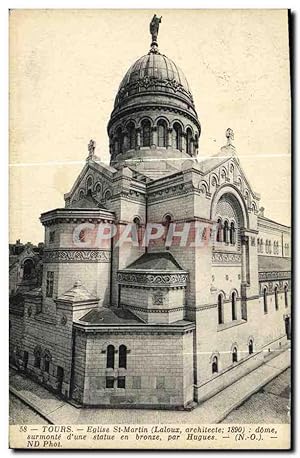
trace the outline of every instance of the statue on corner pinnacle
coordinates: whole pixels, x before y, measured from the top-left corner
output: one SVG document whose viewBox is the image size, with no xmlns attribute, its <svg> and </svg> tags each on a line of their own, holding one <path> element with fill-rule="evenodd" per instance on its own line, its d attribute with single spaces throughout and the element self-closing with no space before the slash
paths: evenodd
<svg viewBox="0 0 300 458">
<path fill-rule="evenodd" d="M 92 139 L 91 139 L 88 144 L 88 157 L 87 155 L 86 161 L 90 161 L 89 160 L 96 162 L 100 160 L 99 159 L 95 154 L 96 142 Z"/>
<path fill-rule="evenodd" d="M 234 133 L 232 129 L 230 128 L 228 128 L 225 133 L 226 141 L 227 139 L 226 146 L 225 144 L 222 148 L 221 146 L 221 152 L 227 156 L 229 155 L 233 155 L 236 156 L 235 152 L 234 139 Z"/>
</svg>

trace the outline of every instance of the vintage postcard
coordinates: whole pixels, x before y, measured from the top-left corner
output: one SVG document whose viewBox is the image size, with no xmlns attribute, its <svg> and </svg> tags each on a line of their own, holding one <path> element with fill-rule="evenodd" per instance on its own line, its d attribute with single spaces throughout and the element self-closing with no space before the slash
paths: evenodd
<svg viewBox="0 0 300 458">
<path fill-rule="evenodd" d="M 10 11 L 10 217 L 9 274 L 10 447 L 30 449 L 291 449 L 291 406 L 291 111 L 289 17 L 288 10 L 104 10 L 14 9 Z"/>
</svg>

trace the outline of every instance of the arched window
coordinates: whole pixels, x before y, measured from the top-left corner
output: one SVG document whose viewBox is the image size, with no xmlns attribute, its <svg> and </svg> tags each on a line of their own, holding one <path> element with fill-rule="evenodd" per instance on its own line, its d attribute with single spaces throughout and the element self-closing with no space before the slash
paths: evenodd
<svg viewBox="0 0 300 458">
<path fill-rule="evenodd" d="M 244 195 L 247 207 L 249 208 L 249 194 L 247 190 L 246 190 Z"/>
<path fill-rule="evenodd" d="M 167 126 L 165 121 L 161 120 L 159 120 L 157 125 L 158 137 L 158 146 L 162 147 L 166 147 L 167 145 Z"/>
<path fill-rule="evenodd" d="M 264 251 L 264 246 L 263 239 L 261 239 L 260 244 L 261 249 L 261 253 L 265 252 Z"/>
<path fill-rule="evenodd" d="M 136 145 L 136 138 L 135 127 L 133 123 L 131 123 L 133 122 L 129 123 L 127 127 L 128 133 L 129 150 L 130 149 L 135 149 Z"/>
<path fill-rule="evenodd" d="M 288 287 L 286 284 L 284 287 L 284 293 L 285 303 L 285 307 L 288 307 Z"/>
<path fill-rule="evenodd" d="M 150 147 L 151 139 L 151 125 L 149 120 L 143 120 L 141 125 L 142 129 L 141 142 L 141 146 L 148 147 Z"/>
<path fill-rule="evenodd" d="M 108 345 L 107 350 L 107 362 L 106 367 L 114 369 L 115 359 L 115 349 L 113 345 Z"/>
<path fill-rule="evenodd" d="M 272 254 L 272 244 L 270 240 L 269 243 L 269 254 Z"/>
<path fill-rule="evenodd" d="M 85 194 L 84 190 L 81 189 L 79 193 L 79 200 L 83 199 L 85 195 Z"/>
<path fill-rule="evenodd" d="M 224 323 L 224 319 L 223 300 L 223 296 L 224 295 L 220 294 L 218 296 L 218 324 L 220 324 Z"/>
<path fill-rule="evenodd" d="M 95 187 L 95 192 L 97 195 L 101 194 L 101 184 L 99 183 L 97 183 Z"/>
<path fill-rule="evenodd" d="M 41 367 L 41 354 L 42 352 L 40 347 L 39 346 L 34 349 L 34 367 L 39 368 Z"/>
<path fill-rule="evenodd" d="M 199 135 L 195 134 L 194 149 L 197 150 L 198 150 L 199 143 L 198 142 L 199 138 L 198 140 L 198 136 Z"/>
<path fill-rule="evenodd" d="M 141 222 L 139 217 L 135 217 L 133 220 L 134 224 L 137 224 L 135 225 L 140 226 Z"/>
<path fill-rule="evenodd" d="M 230 244 L 234 245 L 236 242 L 236 231 L 234 222 L 231 222 L 230 227 Z"/>
<path fill-rule="evenodd" d="M 222 221 L 223 220 L 219 219 L 217 221 L 217 228 L 216 241 L 218 242 L 222 242 L 223 240 L 223 230 Z"/>
<path fill-rule="evenodd" d="M 238 361 L 238 354 L 237 347 L 234 347 L 232 351 L 232 362 L 235 363 Z"/>
<path fill-rule="evenodd" d="M 168 214 L 164 216 L 163 221 L 163 225 L 165 228 L 164 235 L 163 239 L 165 243 L 166 242 L 170 226 L 173 219 L 171 215 Z M 169 245 L 165 244 L 167 245 L 165 246 L 167 250 L 169 249 Z"/>
<path fill-rule="evenodd" d="M 166 228 L 166 232 L 167 232 L 173 219 L 171 215 L 169 214 L 168 214 L 164 216 L 163 220 L 163 224 Z"/>
<path fill-rule="evenodd" d="M 106 201 L 111 199 L 111 192 L 112 191 L 108 190 L 105 192 L 104 199 Z"/>
<path fill-rule="evenodd" d="M 274 240 L 273 247 L 273 253 L 276 255 L 277 254 L 277 250 L 276 243 Z"/>
<path fill-rule="evenodd" d="M 254 349 L 253 344 L 253 339 L 250 339 L 248 345 L 248 351 L 249 355 L 253 353 Z"/>
<path fill-rule="evenodd" d="M 117 154 L 122 153 L 123 145 L 123 133 L 121 128 L 120 126 L 117 130 L 116 134 L 117 138 L 116 151 Z"/>
<path fill-rule="evenodd" d="M 179 123 L 174 123 L 173 130 L 173 147 L 176 149 L 181 150 L 182 148 L 182 129 Z"/>
<path fill-rule="evenodd" d="M 264 313 L 268 313 L 267 295 L 267 288 L 265 287 L 263 291 L 263 297 L 264 309 Z"/>
<path fill-rule="evenodd" d="M 232 292 L 231 298 L 232 314 L 232 321 L 237 320 L 237 314 L 236 297 L 236 292 Z"/>
<path fill-rule="evenodd" d="M 229 230 L 228 221 L 226 221 L 224 222 L 223 231 L 223 241 L 226 243 L 228 243 L 228 234 Z"/>
<path fill-rule="evenodd" d="M 218 373 L 218 360 L 217 356 L 214 356 L 212 363 L 212 374 L 217 373 Z"/>
<path fill-rule="evenodd" d="M 83 228 L 80 232 L 78 237 L 80 242 L 86 242 L 87 235 L 87 231 L 84 229 Z"/>
<path fill-rule="evenodd" d="M 88 176 L 86 183 L 87 191 L 91 191 L 92 189 L 93 184 L 93 180 L 91 176 L 89 178 Z"/>
<path fill-rule="evenodd" d="M 50 369 L 50 364 L 52 357 L 51 358 L 51 353 L 47 350 L 46 349 L 44 356 L 44 371 L 47 373 L 49 373 Z"/>
<path fill-rule="evenodd" d="M 120 345 L 119 348 L 119 368 L 127 368 L 127 347 L 124 345 Z"/>
<path fill-rule="evenodd" d="M 186 153 L 190 155 L 192 154 L 192 132 L 190 128 L 188 128 L 186 132 Z"/>
<path fill-rule="evenodd" d="M 274 290 L 275 300 L 275 310 L 278 310 L 278 287 L 276 286 Z"/>
<path fill-rule="evenodd" d="M 51 297 L 53 296 L 54 282 L 54 271 L 47 271 L 46 284 L 46 297 Z"/>
<path fill-rule="evenodd" d="M 34 277 L 35 270 L 33 261 L 31 260 L 33 259 L 29 259 L 25 260 L 23 268 L 23 280 L 28 280 Z"/>
<path fill-rule="evenodd" d="M 139 246 L 142 240 L 142 226 L 141 221 L 139 217 L 135 217 L 133 220 L 133 224 L 134 223 L 136 227 L 137 241 Z"/>
</svg>

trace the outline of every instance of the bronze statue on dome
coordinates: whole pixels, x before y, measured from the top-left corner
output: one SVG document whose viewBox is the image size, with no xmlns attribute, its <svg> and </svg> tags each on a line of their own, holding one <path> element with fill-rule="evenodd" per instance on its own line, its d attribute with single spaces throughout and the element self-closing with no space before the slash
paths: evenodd
<svg viewBox="0 0 300 458">
<path fill-rule="evenodd" d="M 157 38 L 159 29 L 159 25 L 161 22 L 162 17 L 158 17 L 155 13 L 150 23 L 150 32 L 152 37 L 152 41 L 151 46 L 156 45 L 157 45 Z"/>
</svg>

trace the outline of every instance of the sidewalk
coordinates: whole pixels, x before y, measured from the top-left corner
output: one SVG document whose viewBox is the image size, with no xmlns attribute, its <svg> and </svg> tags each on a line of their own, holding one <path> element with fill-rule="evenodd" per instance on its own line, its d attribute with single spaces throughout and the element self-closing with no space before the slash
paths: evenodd
<svg viewBox="0 0 300 458">
<path fill-rule="evenodd" d="M 203 403 L 190 412 L 184 411 L 149 410 L 131 409 L 77 408 L 58 398 L 40 385 L 16 372 L 10 376 L 10 389 L 14 394 L 22 399 L 45 418 L 53 424 L 128 424 L 128 417 L 131 424 L 178 423 L 200 424 L 219 423 L 233 410 L 240 405 L 253 394 L 258 391 L 266 384 L 290 366 L 290 350 L 289 348 L 271 359 L 230 386 Z"/>
</svg>

